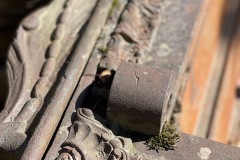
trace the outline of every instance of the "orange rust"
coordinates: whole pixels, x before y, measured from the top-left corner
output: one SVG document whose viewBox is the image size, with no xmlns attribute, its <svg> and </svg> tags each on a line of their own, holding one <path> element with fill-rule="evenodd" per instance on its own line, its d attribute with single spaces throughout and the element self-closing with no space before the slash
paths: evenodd
<svg viewBox="0 0 240 160">
<path fill-rule="evenodd" d="M 186 133 L 193 134 L 199 120 L 203 108 L 202 106 L 202 102 L 206 95 L 206 86 L 207 88 L 209 78 L 211 74 L 211 68 L 218 49 L 221 43 L 221 35 L 222 17 L 222 13 L 225 8 L 225 1 L 212 0 L 210 1 L 206 0 L 202 10 L 202 14 L 203 18 L 199 20 L 201 20 L 200 24 L 196 24 L 200 27 L 197 29 L 197 33 L 194 38 L 191 47 L 189 51 L 190 59 L 192 64 L 191 68 L 191 72 L 181 101 L 182 105 L 182 112 L 180 126 L 181 130 Z"/>
<path fill-rule="evenodd" d="M 208 133 L 209 128 L 208 128 L 211 122 L 212 114 L 214 108 L 216 95 L 218 94 L 218 87 L 220 84 L 220 80 L 223 73 L 224 63 L 227 56 L 229 44 L 231 39 L 232 31 L 236 22 L 236 18 L 238 11 L 239 1 L 229 0 L 218 1 L 216 0 L 208 1 L 206 0 L 203 7 L 201 15 L 197 24 L 198 28 L 196 28 L 196 34 L 193 39 L 192 43 L 190 47 L 187 59 L 188 64 L 192 67 L 185 88 L 182 93 L 182 97 L 179 98 L 182 105 L 182 111 L 180 123 L 180 129 L 184 132 L 191 134 L 194 134 L 199 136 L 206 137 Z"/>
<path fill-rule="evenodd" d="M 230 124 L 232 120 L 231 120 L 234 109 L 234 107 L 237 107 L 234 103 L 236 99 L 236 88 L 239 80 L 240 70 L 240 62 L 239 64 L 240 56 L 240 30 L 239 26 L 240 24 L 240 20 L 239 18 L 238 26 L 238 30 L 236 34 L 235 33 L 233 39 L 229 53 L 228 61 L 227 62 L 223 79 L 220 91 L 220 94 L 218 98 L 213 123 L 211 128 L 211 132 L 210 137 L 212 139 L 223 143 L 227 143 L 228 141 L 228 136 Z"/>
</svg>

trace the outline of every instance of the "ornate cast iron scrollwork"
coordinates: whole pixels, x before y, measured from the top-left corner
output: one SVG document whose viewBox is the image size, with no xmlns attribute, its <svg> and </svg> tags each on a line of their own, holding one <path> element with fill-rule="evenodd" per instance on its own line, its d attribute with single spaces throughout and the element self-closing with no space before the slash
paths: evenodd
<svg viewBox="0 0 240 160">
<path fill-rule="evenodd" d="M 56 160 L 61 160 L 74 159 L 78 160 L 95 159 L 122 160 L 127 160 L 130 158 L 130 154 L 133 148 L 131 139 L 125 138 L 119 136 L 115 136 L 112 131 L 103 126 L 101 123 L 94 118 L 94 115 L 90 109 L 82 108 L 77 110 L 76 118 L 74 122 L 70 129 L 70 132 L 67 139 L 62 146 L 62 151 L 61 149 L 60 154 Z"/>
</svg>

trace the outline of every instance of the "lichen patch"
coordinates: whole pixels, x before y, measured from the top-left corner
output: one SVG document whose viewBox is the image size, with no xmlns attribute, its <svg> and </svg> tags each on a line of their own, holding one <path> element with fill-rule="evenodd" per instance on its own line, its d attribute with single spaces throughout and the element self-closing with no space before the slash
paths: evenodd
<svg viewBox="0 0 240 160">
<path fill-rule="evenodd" d="M 211 153 L 211 150 L 209 148 L 205 147 L 206 148 L 200 148 L 200 150 L 197 154 L 198 157 L 202 160 L 208 160 Z"/>
</svg>

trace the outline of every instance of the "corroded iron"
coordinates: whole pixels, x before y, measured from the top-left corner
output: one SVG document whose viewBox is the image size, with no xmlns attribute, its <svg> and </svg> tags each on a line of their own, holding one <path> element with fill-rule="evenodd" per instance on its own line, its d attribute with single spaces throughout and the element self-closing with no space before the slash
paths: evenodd
<svg viewBox="0 0 240 160">
<path fill-rule="evenodd" d="M 69 131 L 67 128 L 70 128 L 72 124 L 71 122 L 73 114 L 79 106 L 83 106 L 83 104 L 85 100 L 90 94 L 92 89 L 91 86 L 95 79 L 95 76 L 91 76 L 96 74 L 97 72 L 99 62 L 100 64 L 101 58 L 103 53 L 98 49 L 102 48 L 106 48 L 105 47 L 110 39 L 111 38 L 111 34 L 114 30 L 117 24 L 118 20 L 118 18 L 127 4 L 127 0 L 121 0 L 117 1 L 119 2 L 118 6 L 113 11 L 102 30 L 102 32 L 99 37 L 100 37 L 95 46 L 92 54 L 82 76 L 74 93 L 72 98 L 71 99 L 63 119 L 58 130 L 54 139 L 53 143 L 47 152 L 45 159 L 54 159 L 59 156 L 58 151 L 62 149 L 62 147 L 61 146 L 68 137 Z"/>
<path fill-rule="evenodd" d="M 93 112 L 89 109 L 83 108 L 79 108 L 77 112 L 74 123 L 71 127 L 67 140 L 63 143 L 62 148 L 59 155 L 57 159 L 58 160 L 66 159 L 67 156 L 69 160 L 70 159 L 107 159 L 112 160 L 117 159 L 126 160 L 130 159 L 130 154 L 132 150 L 133 152 L 133 147 L 131 139 L 118 136 L 114 135 L 111 130 L 108 129 L 98 121 L 95 118 Z"/>
<path fill-rule="evenodd" d="M 91 54 L 93 48 L 99 35 L 108 15 L 108 11 L 111 6 L 111 1 L 105 0 L 100 0 L 96 5 L 95 9 L 89 20 L 87 27 L 81 38 L 78 42 L 76 46 L 73 51 L 73 54 L 70 59 L 66 68 L 64 75 L 61 76 L 60 81 L 54 92 L 50 102 L 47 105 L 44 115 L 40 119 L 39 125 L 36 128 L 31 138 L 28 143 L 28 145 L 23 154 L 21 158 L 23 160 L 31 158 L 32 159 L 41 159 L 52 137 L 64 111 L 66 108 L 73 92 L 75 88 L 89 58 Z M 72 0 L 67 1 L 67 6 L 71 4 L 72 6 L 75 2 Z M 58 37 L 58 33 L 55 38 L 62 36 L 61 32 Z M 59 32 L 57 28 L 57 30 L 54 35 Z M 60 32 L 65 30 L 60 29 Z M 51 119 L 48 118 L 51 117 Z"/>
<path fill-rule="evenodd" d="M 158 135 L 160 132 L 166 119 L 167 113 L 168 115 L 167 109 L 172 87 L 172 82 L 173 74 L 170 70 L 155 69 L 147 66 L 134 64 L 134 63 L 123 63 L 118 68 L 114 77 L 113 83 L 111 87 L 109 99 L 107 112 L 107 116 L 112 122 L 119 123 L 122 127 L 132 131 L 136 131 L 142 133 L 150 135 Z"/>
<path fill-rule="evenodd" d="M 25 18 L 20 25 L 13 43 L 10 47 L 7 64 L 8 68 L 10 89 L 8 99 L 4 108 L 0 115 L 0 159 L 58 159 L 99 159 L 103 160 L 112 159 L 124 160 L 129 159 L 143 160 L 154 159 L 201 159 L 222 157 L 231 159 L 239 158 L 237 154 L 240 150 L 188 135 L 182 134 L 176 150 L 155 152 L 149 149 L 144 143 L 148 136 L 132 132 L 136 131 L 146 134 L 158 134 L 168 114 L 168 103 L 171 94 L 177 94 L 171 89 L 176 81 L 173 77 L 173 73 L 179 75 L 181 68 L 184 64 L 183 60 L 198 10 L 193 8 L 199 8 L 200 0 L 170 0 L 166 1 L 158 0 L 64 0 L 52 0 L 44 7 L 34 12 Z M 92 86 L 95 85 L 108 92 L 111 84 L 106 84 L 115 74 L 111 90 L 108 106 L 106 100 L 102 96 L 94 97 Z M 105 114 L 108 107 L 107 116 L 114 122 L 123 120 L 127 123 L 119 123 L 120 125 L 108 121 Z M 148 67 L 140 64 L 147 62 L 157 68 Z M 177 21 L 171 21 L 176 15 L 180 16 Z M 184 28 L 188 28 L 187 32 L 183 32 Z M 168 70 L 170 64 L 173 71 Z M 216 153 L 213 148 L 219 149 Z M 191 22 L 185 20 L 191 18 Z M 181 58 L 175 58 L 177 54 Z"/>
</svg>

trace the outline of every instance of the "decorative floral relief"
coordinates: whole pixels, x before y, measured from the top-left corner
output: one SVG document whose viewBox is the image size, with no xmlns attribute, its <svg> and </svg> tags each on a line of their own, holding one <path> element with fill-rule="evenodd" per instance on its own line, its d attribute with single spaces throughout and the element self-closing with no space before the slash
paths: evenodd
<svg viewBox="0 0 240 160">
<path fill-rule="evenodd" d="M 95 120 L 94 116 L 91 110 L 84 108 L 80 108 L 77 112 L 75 121 L 71 127 L 67 140 L 63 143 L 62 148 L 58 157 L 57 160 L 85 160 L 87 159 L 92 160 L 96 159 L 107 160 L 126 160 L 130 159 L 130 153 L 133 148 L 131 139 L 125 138 L 119 136 L 115 136 L 111 131 L 102 125 L 99 121 Z"/>
</svg>

